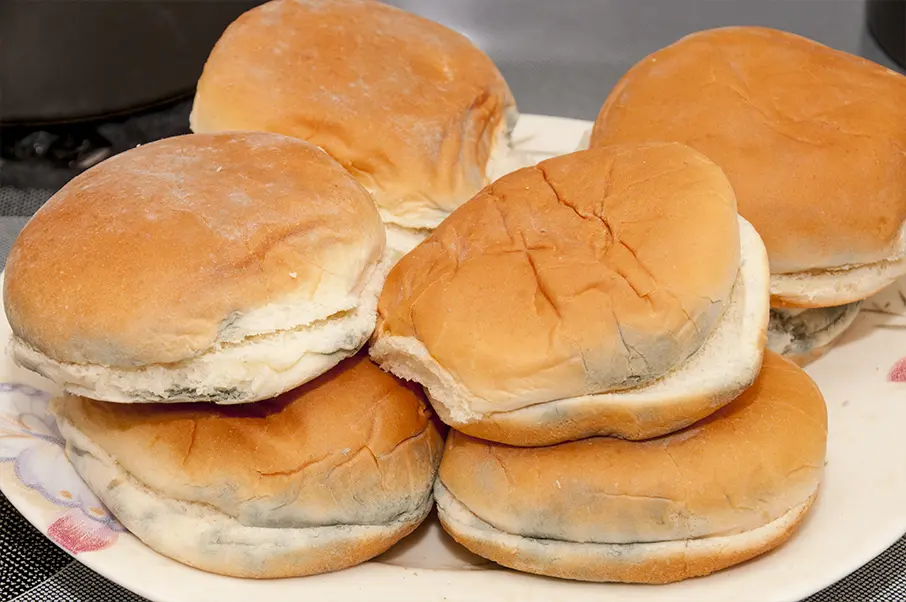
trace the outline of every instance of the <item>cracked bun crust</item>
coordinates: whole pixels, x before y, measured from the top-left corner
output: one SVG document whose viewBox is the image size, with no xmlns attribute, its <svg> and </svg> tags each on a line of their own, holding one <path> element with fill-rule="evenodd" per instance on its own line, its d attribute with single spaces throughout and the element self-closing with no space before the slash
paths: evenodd
<svg viewBox="0 0 906 602">
<path fill-rule="evenodd" d="M 906 77 L 864 59 L 835 50 L 796 35 L 759 27 L 730 27 L 694 33 L 638 62 L 616 85 L 598 116 L 591 141 L 592 146 L 660 141 L 681 142 L 703 153 L 723 169 L 736 192 L 740 214 L 754 225 L 764 241 L 771 261 L 773 302 L 784 307 L 819 307 L 840 305 L 865 298 L 906 272 L 906 105 Z"/>
<path fill-rule="evenodd" d="M 465 37 L 438 24 L 379 2 L 368 0 L 273 0 L 242 15 L 226 30 L 209 57 L 200 80 L 191 117 L 192 131 L 254 130 L 271 131 L 303 138 L 327 150 L 373 194 L 385 221 L 408 228 L 431 228 L 490 181 L 496 162 L 507 163 L 509 136 L 516 119 L 514 100 L 505 81 L 491 60 Z"/>
<path fill-rule="evenodd" d="M 704 420 L 674 434 L 640 443 L 608 438 L 594 438 L 542 448 L 519 448 L 486 442 L 452 431 L 448 439 L 436 489 L 439 515 L 446 529 L 470 550 L 504 565 L 535 573 L 582 580 L 662 583 L 708 574 L 769 550 L 787 538 L 806 512 L 817 492 L 824 467 L 827 427 L 826 405 L 817 387 L 799 367 L 769 351 L 758 379 L 745 393 Z"/>
<path fill-rule="evenodd" d="M 276 398 L 254 404 L 228 407 L 193 404 L 110 404 L 72 396 L 56 399 L 52 407 L 67 443 L 67 453 L 81 475 L 123 524 L 157 551 L 203 570 L 238 576 L 267 577 L 299 575 L 351 566 L 382 552 L 415 527 L 431 508 L 431 490 L 444 443 L 419 388 L 394 379 L 359 353 L 313 381 Z M 243 550 L 242 541 L 260 541 L 262 548 Z"/>
<path fill-rule="evenodd" d="M 54 380 L 70 392 L 111 401 L 212 401 L 233 403 L 271 397 L 317 376 L 361 348 L 374 327 L 377 294 L 387 270 L 381 262 L 385 246 L 383 226 L 371 196 L 326 153 L 305 141 L 268 133 L 184 135 L 141 146 L 105 161 L 71 181 L 34 215 L 13 245 L 5 273 L 4 306 L 14 334 L 13 349 L 17 362 Z"/>
<path fill-rule="evenodd" d="M 384 368 L 424 384 L 442 419 L 458 427 L 492 415 L 577 396 L 623 391 L 654 382 L 682 364 L 705 343 L 730 305 L 741 268 L 741 231 L 732 190 L 719 168 L 698 153 L 677 143 L 604 148 L 558 157 L 500 178 L 459 209 L 390 272 L 380 299 L 378 326 L 371 354 Z M 768 271 L 760 242 L 754 234 L 744 237 L 756 277 L 748 282 L 747 300 L 756 300 L 750 309 L 756 321 L 738 344 L 756 365 L 761 359 L 757 348 L 767 323 L 767 281 L 756 274 Z M 745 388 L 758 368 L 754 366 L 738 379 Z M 521 439 L 518 444 L 538 445 Z"/>
</svg>

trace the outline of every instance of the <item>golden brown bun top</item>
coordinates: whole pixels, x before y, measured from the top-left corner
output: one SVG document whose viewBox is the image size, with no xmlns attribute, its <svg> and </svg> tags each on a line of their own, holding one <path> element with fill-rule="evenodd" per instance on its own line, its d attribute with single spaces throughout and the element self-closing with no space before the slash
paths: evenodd
<svg viewBox="0 0 906 602">
<path fill-rule="evenodd" d="M 906 77 L 871 62 L 786 32 L 754 27 L 732 27 L 695 33 L 653 54 L 636 64 L 613 89 L 598 117 L 592 137 L 592 146 L 659 140 L 681 142 L 699 150 L 723 168 L 735 189 L 741 215 L 752 223 L 765 241 L 774 274 L 875 262 L 897 255 L 897 238 L 906 217 Z"/>
<path fill-rule="evenodd" d="M 284 517 L 307 516 L 312 524 L 335 519 L 342 523 L 378 514 L 427 491 L 440 457 L 442 442 L 420 389 L 393 378 L 360 354 L 343 362 L 319 378 L 271 400 L 235 406 L 219 406 L 204 404 L 111 404 L 68 395 L 55 404 L 55 410 L 113 458 L 131 475 L 166 497 L 210 504 L 226 513 L 259 525 L 279 522 Z M 257 515 L 279 501 L 272 514 Z"/>
<path fill-rule="evenodd" d="M 519 398 L 523 405 L 628 386 L 657 377 L 692 353 L 710 331 L 728 299 L 738 271 L 740 259 L 739 229 L 733 192 L 719 168 L 695 151 L 677 144 L 603 148 L 561 156 L 509 174 L 488 187 L 451 215 L 430 237 L 398 263 L 389 276 L 379 302 L 378 336 L 416 337 L 438 363 L 476 395 L 492 401 Z"/>
<path fill-rule="evenodd" d="M 820 391 L 800 367 L 768 351 L 760 377 L 744 394 L 706 419 L 676 433 L 640 443 L 610 438 L 594 438 L 542 448 L 520 448 L 487 442 L 454 432 L 449 436 L 439 478 L 452 494 L 483 520 L 509 533 L 568 540 L 619 543 L 674 540 L 738 532 L 761 526 L 807 500 L 818 485 L 825 458 L 827 424 L 826 407 Z"/>
<path fill-rule="evenodd" d="M 485 172 L 494 133 L 504 122 L 504 112 L 515 105 L 508 87 L 492 61 L 465 37 L 434 22 L 378 2 L 367 0 L 273 0 L 242 15 L 227 29 L 211 53 L 198 86 L 191 122 L 194 132 L 243 129 L 271 131 L 303 138 L 327 150 L 372 192 L 387 219 L 405 226 L 432 226 L 486 183 Z"/>
<path fill-rule="evenodd" d="M 384 232 L 376 207 L 367 192 L 326 153 L 303 141 L 273 134 L 244 133 L 174 137 L 133 149 L 105 161 L 71 181 L 43 206 L 23 229 L 8 256 L 4 290 L 6 311 L 14 333 L 48 356 L 60 361 L 129 367 L 185 360 L 212 347 L 231 320 L 272 303 L 295 304 L 301 308 L 285 321 L 325 318 L 360 290 L 384 251 Z M 292 323 L 275 324 L 273 329 L 294 327 Z M 313 308 L 305 316 L 301 306 Z"/>
</svg>

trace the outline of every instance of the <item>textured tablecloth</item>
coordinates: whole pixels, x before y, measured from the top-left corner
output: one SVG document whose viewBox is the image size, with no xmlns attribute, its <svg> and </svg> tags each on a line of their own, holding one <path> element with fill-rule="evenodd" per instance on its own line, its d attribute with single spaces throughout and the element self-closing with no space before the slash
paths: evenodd
<svg viewBox="0 0 906 602">
<path fill-rule="evenodd" d="M 737 24 L 765 25 L 786 29 L 892 66 L 865 31 L 862 0 L 395 0 L 390 3 L 418 12 L 462 31 L 493 56 L 506 76 L 523 112 L 593 119 L 611 86 L 627 68 L 642 57 L 692 31 L 715 26 Z M 91 572 L 58 548 L 27 523 L 0 494 L 0 602 L 131 602 L 143 600 Z M 906 536 L 878 558 L 840 582 L 810 598 L 808 602 L 885 602 L 906 601 Z M 15 236 L 33 212 L 47 199 L 52 191 L 10 189 L 0 186 L 0 266 L 4 263 Z"/>
</svg>

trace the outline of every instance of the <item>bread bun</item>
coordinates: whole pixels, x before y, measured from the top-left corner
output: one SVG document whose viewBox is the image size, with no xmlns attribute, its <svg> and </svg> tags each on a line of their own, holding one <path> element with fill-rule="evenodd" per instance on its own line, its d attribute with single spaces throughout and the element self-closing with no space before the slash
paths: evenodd
<svg viewBox="0 0 906 602">
<path fill-rule="evenodd" d="M 510 133 L 517 119 L 513 97 L 494 63 L 465 37 L 434 22 L 373 0 L 274 0 L 247 12 L 229 26 L 210 54 L 199 82 L 190 122 L 194 131 L 263 130 L 295 136 L 319 145 L 339 161 L 374 195 L 385 222 L 408 228 L 432 228 L 500 172 L 509 170 Z"/>
<path fill-rule="evenodd" d="M 464 205 L 391 271 L 381 296 L 372 357 L 385 369 L 424 385 L 440 417 L 451 426 L 494 440 L 519 445 L 543 445 L 603 433 L 635 438 L 652 436 L 680 428 L 714 411 L 751 384 L 760 365 L 768 311 L 768 266 L 759 237 L 736 214 L 733 192 L 719 168 L 695 151 L 675 143 L 595 149 L 555 158 L 505 176 Z"/>
<path fill-rule="evenodd" d="M 664 583 L 702 575 L 745 561 L 782 543 L 794 530 L 816 496 L 824 465 L 827 429 L 826 407 L 818 388 L 800 368 L 770 352 L 755 384 L 737 399 L 695 425 L 671 435 L 639 443 L 600 437 L 543 448 L 518 448 L 486 442 L 453 431 L 449 436 L 435 491 L 439 515 L 446 530 L 471 551 L 509 567 L 540 574 L 581 580 Z"/>
<path fill-rule="evenodd" d="M 771 264 L 773 302 L 786 307 L 823 307 L 841 305 L 866 298 L 906 272 L 906 154 L 906 77 L 878 65 L 790 33 L 757 27 L 730 27 L 695 33 L 643 59 L 626 74 L 610 94 L 596 121 L 591 144 L 597 146 L 665 140 L 687 144 L 709 157 L 725 171 L 737 195 L 740 214 L 754 225 L 766 244 Z"/>
<path fill-rule="evenodd" d="M 206 404 L 111 404 L 71 396 L 55 399 L 52 408 L 67 444 L 67 454 L 80 475 L 123 525 L 156 551 L 197 568 L 230 576 L 260 578 L 297 576 L 334 570 L 360 563 L 380 553 L 414 529 L 430 511 L 432 487 L 443 444 L 419 388 L 401 383 L 360 355 L 344 361 L 325 375 L 277 398 L 248 405 L 223 407 Z"/>
<path fill-rule="evenodd" d="M 69 182 L 25 226 L 9 253 L 4 285 L 5 310 L 14 334 L 13 353 L 17 362 L 55 381 L 69 392 L 117 402 L 178 401 L 244 402 L 271 397 L 319 375 L 360 348 L 374 329 L 377 296 L 388 266 L 382 257 L 385 243 L 383 226 L 369 194 L 327 154 L 306 142 L 274 134 L 240 133 L 174 137 L 136 148 L 105 161 Z"/>
</svg>

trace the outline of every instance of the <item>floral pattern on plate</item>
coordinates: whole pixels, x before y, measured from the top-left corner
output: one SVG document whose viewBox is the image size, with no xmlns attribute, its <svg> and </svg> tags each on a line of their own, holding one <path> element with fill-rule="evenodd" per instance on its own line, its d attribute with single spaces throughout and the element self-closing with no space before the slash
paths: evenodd
<svg viewBox="0 0 906 602">
<path fill-rule="evenodd" d="M 906 357 L 897 361 L 888 373 L 888 380 L 892 382 L 906 382 Z"/>
<path fill-rule="evenodd" d="M 65 455 L 65 442 L 48 410 L 49 394 L 31 386 L 13 383 L 0 383 L 0 463 L 12 463 L 15 474 L 22 486 L 36 491 L 59 509 L 53 515 L 46 533 L 52 540 L 72 554 L 101 550 L 114 544 L 123 528 L 84 483 Z"/>
</svg>

